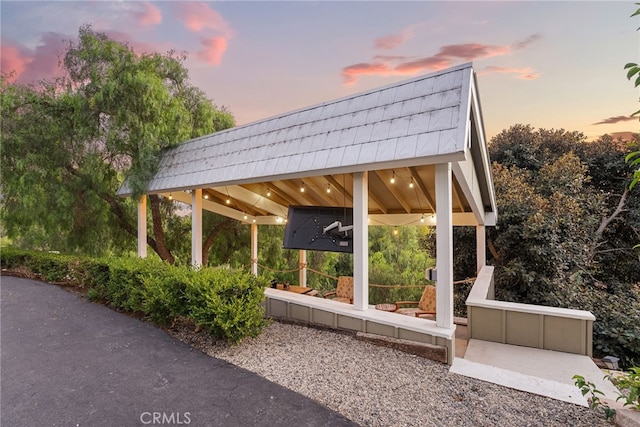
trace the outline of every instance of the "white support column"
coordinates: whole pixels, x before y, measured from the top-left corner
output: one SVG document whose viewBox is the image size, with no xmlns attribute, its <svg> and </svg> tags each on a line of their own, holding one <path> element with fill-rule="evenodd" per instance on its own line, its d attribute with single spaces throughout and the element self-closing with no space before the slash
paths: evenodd
<svg viewBox="0 0 640 427">
<path fill-rule="evenodd" d="M 437 272 L 436 323 L 438 327 L 453 328 L 453 251 L 452 206 L 452 182 L 451 163 L 437 164 L 435 168 L 436 210 L 436 264 Z"/>
<path fill-rule="evenodd" d="M 476 228 L 476 237 L 477 253 L 476 257 L 477 261 L 477 274 L 486 264 L 486 227 L 483 225 L 477 225 Z"/>
<path fill-rule="evenodd" d="M 258 276 L 258 224 L 252 222 L 251 227 L 251 269 L 251 274 Z"/>
<path fill-rule="evenodd" d="M 202 189 L 196 189 L 192 191 L 192 201 L 191 205 L 192 209 L 192 265 L 196 267 L 202 266 L 202 236 L 203 232 L 202 215 Z"/>
<path fill-rule="evenodd" d="M 306 269 L 307 261 L 307 251 L 305 250 L 300 250 L 299 253 L 299 285 L 303 287 L 307 287 L 307 267 Z"/>
<path fill-rule="evenodd" d="M 368 215 L 368 172 L 359 172 L 353 174 L 353 219 L 354 223 L 353 234 L 354 285 L 354 299 L 353 304 L 355 309 L 363 311 L 368 309 L 369 292 L 368 277 L 368 223 L 367 219 Z"/>
<path fill-rule="evenodd" d="M 138 253 L 138 257 L 143 258 L 147 257 L 147 195 L 142 195 L 138 203 L 138 209 L 137 213 L 138 217 L 137 229 L 138 235 L 138 247 L 137 251 Z"/>
</svg>

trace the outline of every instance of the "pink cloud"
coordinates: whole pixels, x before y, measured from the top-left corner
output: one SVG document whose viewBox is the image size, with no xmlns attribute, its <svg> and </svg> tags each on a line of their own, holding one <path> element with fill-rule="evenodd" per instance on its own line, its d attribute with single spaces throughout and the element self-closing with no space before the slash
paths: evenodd
<svg viewBox="0 0 640 427">
<path fill-rule="evenodd" d="M 638 118 L 634 116 L 613 116 L 615 117 L 610 117 L 602 120 L 598 122 L 594 123 L 594 125 L 609 124 L 613 124 L 621 122 L 630 121 L 634 121 L 638 120 Z"/>
<path fill-rule="evenodd" d="M 398 34 L 393 34 L 378 38 L 374 40 L 374 49 L 389 50 L 396 48 L 412 37 L 412 31 L 408 30 Z"/>
<path fill-rule="evenodd" d="M 16 43 L 9 43 L 2 46 L 2 72 L 8 72 L 15 71 L 15 81 L 22 84 L 30 83 L 34 83 L 44 79 L 49 79 L 61 76 L 62 72 L 59 66 L 59 62 L 66 51 L 67 47 L 64 35 L 57 33 L 45 33 L 41 39 L 41 44 L 34 49 L 28 49 Z"/>
<path fill-rule="evenodd" d="M 9 41 L 7 44 L 2 44 L 0 48 L 1 55 L 0 56 L 0 71 L 5 74 L 14 73 L 12 77 L 16 79 L 23 74 L 29 63 L 33 61 L 33 57 L 23 48 Z"/>
<path fill-rule="evenodd" d="M 230 34 L 229 26 L 220 14 L 204 2 L 177 2 L 176 5 L 178 17 L 188 29 L 194 32 L 199 32 L 205 29 L 210 29 L 217 30 L 225 34 Z"/>
<path fill-rule="evenodd" d="M 387 75 L 392 74 L 392 70 L 386 64 L 378 63 L 359 63 L 343 68 L 342 73 L 344 85 L 350 85 L 355 83 L 360 75 Z"/>
<path fill-rule="evenodd" d="M 435 55 L 405 61 L 391 67 L 389 63 L 398 60 L 402 60 L 402 57 L 384 56 L 380 55 L 376 56 L 376 62 L 356 64 L 342 68 L 343 83 L 350 85 L 355 83 L 360 75 L 369 75 L 373 74 L 386 75 L 410 75 L 425 72 L 437 71 L 452 66 L 455 60 L 461 59 L 468 61 L 483 59 L 498 56 L 508 55 L 515 49 L 522 49 L 537 40 L 542 36 L 535 34 L 526 39 L 511 45 L 490 45 L 475 43 L 448 45 L 442 46 Z M 539 74 L 532 73 L 530 69 L 526 74 L 520 70 L 520 78 L 529 79 L 539 78 Z"/>
<path fill-rule="evenodd" d="M 210 64 L 217 65 L 221 63 L 223 56 L 227 49 L 229 41 L 233 34 L 228 24 L 220 14 L 204 2 L 176 2 L 175 6 L 178 19 L 191 31 L 197 33 L 207 32 L 207 35 L 202 35 L 201 39 L 202 49 L 196 53 L 198 59 Z"/>
<path fill-rule="evenodd" d="M 514 68 L 494 66 L 487 66 L 481 74 L 484 75 L 494 73 L 517 74 L 519 79 L 530 80 L 538 79 L 541 75 L 541 73 L 535 73 L 530 67 L 520 68 Z"/>
<path fill-rule="evenodd" d="M 445 58 L 449 59 L 454 58 L 460 58 L 466 60 L 471 60 L 496 56 L 505 55 L 511 51 L 511 47 L 505 46 L 485 45 L 477 43 L 472 43 L 468 44 L 448 45 L 442 47 L 439 52 L 435 57 Z"/>
<path fill-rule="evenodd" d="M 205 62 L 215 65 L 221 64 L 220 63 L 223 55 L 227 48 L 228 44 L 228 40 L 224 37 L 217 36 L 219 37 L 203 38 L 202 41 L 203 49 L 197 53 L 198 58 Z"/>
<path fill-rule="evenodd" d="M 148 1 L 141 4 L 141 10 L 135 11 L 133 14 L 138 25 L 144 26 L 159 25 L 162 21 L 162 16 L 160 10 Z"/>
</svg>

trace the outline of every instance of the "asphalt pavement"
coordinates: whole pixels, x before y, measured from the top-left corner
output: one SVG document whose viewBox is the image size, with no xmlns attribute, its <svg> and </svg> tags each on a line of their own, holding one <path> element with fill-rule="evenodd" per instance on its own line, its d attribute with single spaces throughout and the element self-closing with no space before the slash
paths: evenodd
<svg viewBox="0 0 640 427">
<path fill-rule="evenodd" d="M 153 326 L 84 299 L 59 287 L 36 281 L 2 275 L 0 282 L 0 426 L 88 426 L 92 427 L 168 425 L 213 426 L 356 426 L 352 422 L 316 402 L 250 372 L 196 350 Z"/>
</svg>

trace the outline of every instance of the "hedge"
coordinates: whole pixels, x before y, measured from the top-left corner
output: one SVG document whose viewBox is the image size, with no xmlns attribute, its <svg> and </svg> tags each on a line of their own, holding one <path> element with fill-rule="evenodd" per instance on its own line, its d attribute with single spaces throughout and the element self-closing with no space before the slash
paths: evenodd
<svg viewBox="0 0 640 427">
<path fill-rule="evenodd" d="M 93 259 L 46 252 L 26 251 L 8 247 L 1 250 L 0 263 L 3 270 L 19 271 L 26 275 L 46 281 L 71 286 L 86 292 L 89 299 L 128 313 L 139 314 L 159 325 L 169 325 L 177 318 L 187 318 L 215 337 L 237 343 L 246 337 L 254 337 L 260 334 L 267 322 L 262 304 L 266 280 L 238 270 L 204 267 L 197 270 L 189 267 L 168 265 L 159 260 L 121 257 Z"/>
</svg>

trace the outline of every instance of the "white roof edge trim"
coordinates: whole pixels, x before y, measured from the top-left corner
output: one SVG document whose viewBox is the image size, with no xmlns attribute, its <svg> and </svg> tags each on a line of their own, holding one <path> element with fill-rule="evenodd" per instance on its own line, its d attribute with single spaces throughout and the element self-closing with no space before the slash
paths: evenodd
<svg viewBox="0 0 640 427">
<path fill-rule="evenodd" d="M 362 164 L 355 167 L 351 166 L 347 167 L 340 167 L 306 171 L 286 174 L 254 177 L 238 180 L 234 180 L 199 184 L 194 186 L 186 186 L 167 188 L 151 188 L 144 194 L 153 194 L 191 190 L 196 188 L 217 187 L 261 183 L 268 181 L 277 181 L 312 177 L 316 176 L 371 171 L 376 170 L 391 169 L 400 165 L 405 166 L 416 166 L 460 161 L 466 159 L 466 153 L 462 151 L 450 154 L 416 158 L 385 162 Z M 131 196 L 130 189 L 128 193 L 117 193 L 121 196 Z"/>
<path fill-rule="evenodd" d="M 478 94 L 476 74 L 473 71 L 473 79 L 471 83 L 471 90 L 472 92 L 470 97 L 475 104 L 471 110 L 474 114 L 474 118 L 478 131 L 478 135 L 481 140 L 478 145 L 481 147 L 482 160 L 481 158 L 483 169 L 484 169 L 488 193 L 490 198 L 490 203 L 495 216 L 494 225 L 497 218 L 498 212 L 492 176 L 491 165 L 489 157 L 488 148 L 485 136 L 484 125 L 482 117 L 481 105 Z"/>
</svg>

